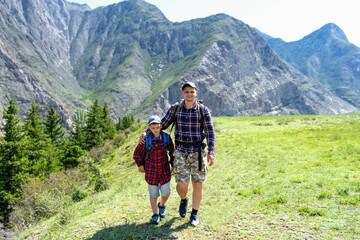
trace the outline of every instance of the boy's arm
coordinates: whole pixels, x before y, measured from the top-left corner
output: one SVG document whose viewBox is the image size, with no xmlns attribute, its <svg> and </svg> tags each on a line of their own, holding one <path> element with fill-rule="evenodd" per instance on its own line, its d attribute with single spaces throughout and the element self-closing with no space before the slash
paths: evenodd
<svg viewBox="0 0 360 240">
<path fill-rule="evenodd" d="M 146 148 L 145 144 L 138 144 L 134 151 L 133 158 L 138 167 L 143 166 L 144 164 L 144 155 Z"/>
</svg>

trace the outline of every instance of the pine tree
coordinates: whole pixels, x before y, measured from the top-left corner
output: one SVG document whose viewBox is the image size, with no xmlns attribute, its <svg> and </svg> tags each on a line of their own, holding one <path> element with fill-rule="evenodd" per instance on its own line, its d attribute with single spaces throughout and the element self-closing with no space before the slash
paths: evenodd
<svg viewBox="0 0 360 240">
<path fill-rule="evenodd" d="M 12 98 L 9 102 L 9 107 L 3 110 L 3 117 L 5 121 L 5 125 L 2 129 L 5 133 L 4 139 L 5 141 L 0 147 L 0 212 L 4 226 L 7 226 L 9 222 L 9 218 L 12 208 L 10 203 L 20 195 L 20 183 L 22 175 L 27 166 L 27 162 L 22 157 L 22 151 L 21 141 L 22 137 L 21 133 L 20 118 L 17 116 L 19 111 L 15 104 L 15 102 Z"/>
<path fill-rule="evenodd" d="M 116 130 L 115 124 L 113 122 L 110 116 L 110 111 L 106 104 L 104 104 L 102 110 L 101 119 L 103 132 L 106 139 L 111 139 L 114 137 Z"/>
<path fill-rule="evenodd" d="M 44 130 L 41 121 L 41 117 L 39 113 L 38 112 L 38 107 L 34 101 L 33 100 L 31 107 L 31 108 L 28 112 L 27 118 L 25 122 L 24 128 L 26 135 L 35 140 L 35 141 L 39 141 L 43 139 L 44 139 Z"/>
<path fill-rule="evenodd" d="M 82 149 L 86 149 L 85 142 L 85 131 L 86 119 L 86 115 L 84 111 L 77 111 L 74 116 L 72 120 L 73 120 L 73 122 L 70 133 L 70 141 L 71 141 L 76 145 L 82 148 Z"/>
<path fill-rule="evenodd" d="M 101 108 L 97 99 L 96 99 L 87 115 L 86 120 L 85 133 L 86 149 L 90 149 L 95 146 L 99 146 L 103 144 L 104 143 L 105 135 L 103 131 L 103 125 L 101 115 Z"/>
<path fill-rule="evenodd" d="M 24 137 L 26 156 L 30 163 L 31 167 L 29 170 L 29 174 L 36 176 L 45 176 L 60 167 L 60 157 L 55 146 L 51 142 L 50 138 L 47 138 L 44 132 L 44 127 L 41 116 L 38 111 L 38 107 L 33 101 L 31 108 L 28 113 L 24 126 L 24 131 L 25 139 Z"/>
<path fill-rule="evenodd" d="M 65 131 L 64 133 L 64 129 L 61 124 L 61 119 L 59 115 L 56 112 L 54 108 L 50 108 L 48 112 L 47 113 L 46 119 L 44 123 L 45 127 L 45 132 L 54 144 L 59 145 L 59 143 L 61 143 L 64 137 Z"/>
</svg>

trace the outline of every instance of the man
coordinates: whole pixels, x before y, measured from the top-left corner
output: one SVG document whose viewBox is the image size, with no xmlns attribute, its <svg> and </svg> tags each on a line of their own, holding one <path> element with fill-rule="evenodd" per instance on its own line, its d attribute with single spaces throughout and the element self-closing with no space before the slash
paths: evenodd
<svg viewBox="0 0 360 240">
<path fill-rule="evenodd" d="M 173 170 L 177 184 L 176 189 L 181 199 L 179 210 L 179 214 L 182 218 L 186 216 L 188 203 L 189 200 L 187 196 L 190 179 L 191 178 L 193 190 L 192 197 L 192 211 L 190 217 L 190 225 L 197 226 L 200 222 L 197 215 L 203 195 L 203 183 L 206 179 L 208 170 L 208 165 L 212 166 L 214 163 L 214 158 L 215 138 L 214 129 L 209 109 L 197 101 L 198 90 L 195 84 L 191 82 L 186 82 L 182 87 L 182 94 L 184 99 L 179 106 L 173 105 L 170 107 L 162 121 L 163 130 L 175 122 L 175 146 Z M 208 146 L 208 154 L 204 153 L 206 144 L 202 142 L 206 138 Z M 175 118 L 171 117 L 176 110 Z"/>
</svg>

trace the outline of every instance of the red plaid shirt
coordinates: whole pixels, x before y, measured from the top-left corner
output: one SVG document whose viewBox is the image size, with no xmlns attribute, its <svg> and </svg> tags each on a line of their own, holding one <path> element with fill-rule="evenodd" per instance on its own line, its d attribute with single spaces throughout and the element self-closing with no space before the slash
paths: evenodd
<svg viewBox="0 0 360 240">
<path fill-rule="evenodd" d="M 173 154 L 174 150 L 174 145 L 172 140 L 169 135 L 169 144 L 167 148 L 163 140 L 152 138 L 152 146 L 146 157 L 144 169 L 145 169 L 145 179 L 148 184 L 153 185 L 158 185 L 158 184 L 162 185 L 170 181 L 171 177 L 170 164 L 172 164 L 174 158 Z M 138 144 L 134 152 L 133 158 L 138 166 L 143 165 L 143 157 L 146 152 L 146 144 Z M 167 154 L 167 150 L 169 152 L 170 162 L 168 159 Z"/>
</svg>

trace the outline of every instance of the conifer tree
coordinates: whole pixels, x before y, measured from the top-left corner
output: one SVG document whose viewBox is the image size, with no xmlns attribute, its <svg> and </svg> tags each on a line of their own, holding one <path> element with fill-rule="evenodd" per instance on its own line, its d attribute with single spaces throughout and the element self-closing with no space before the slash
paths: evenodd
<svg viewBox="0 0 360 240">
<path fill-rule="evenodd" d="M 44 132 L 44 127 L 41 116 L 38 111 L 38 106 L 32 101 L 32 105 L 29 111 L 26 119 L 24 125 L 25 145 L 26 155 L 30 163 L 29 174 L 36 176 L 45 176 L 60 167 L 60 160 L 55 147 L 51 142 L 50 138 L 47 138 Z"/>
<path fill-rule="evenodd" d="M 20 118 L 17 116 L 19 111 L 15 104 L 15 100 L 10 99 L 8 108 L 3 110 L 3 117 L 5 121 L 5 125 L 2 129 L 5 134 L 4 138 L 5 142 L 0 147 L 0 212 L 4 226 L 7 226 L 12 208 L 10 203 L 20 195 L 20 183 L 22 173 L 26 170 L 27 164 L 22 157 L 21 144 L 22 135 L 21 134 Z"/>
<path fill-rule="evenodd" d="M 107 105 L 105 104 L 104 104 L 102 109 L 102 113 L 101 118 L 102 126 L 105 138 L 107 139 L 111 139 L 114 137 L 116 130 L 115 124 L 113 122 L 110 116 L 110 111 Z"/>
<path fill-rule="evenodd" d="M 64 135 L 65 134 L 64 129 L 61 124 L 61 119 L 59 115 L 56 112 L 54 108 L 50 108 L 48 112 L 47 111 L 46 119 L 44 123 L 45 127 L 45 132 L 51 140 L 52 142 L 53 143 L 57 145 L 62 142 Z"/>
<path fill-rule="evenodd" d="M 34 101 L 33 100 L 31 107 L 31 108 L 28 112 L 27 118 L 24 126 L 25 134 L 36 141 L 40 141 L 41 140 L 45 137 L 44 134 L 44 129 L 42 125 L 40 113 L 39 115 L 38 111 L 38 107 Z"/>
<path fill-rule="evenodd" d="M 86 119 L 86 115 L 84 111 L 77 111 L 72 119 L 73 121 L 71 128 L 70 135 L 70 140 L 76 145 L 84 149 L 86 149 L 85 144 L 85 131 Z"/>
<path fill-rule="evenodd" d="M 87 149 L 91 149 L 92 147 L 101 145 L 104 143 L 105 135 L 103 131 L 103 125 L 101 116 L 102 111 L 98 101 L 97 98 L 91 107 L 89 112 L 87 113 L 85 131 L 86 147 Z"/>
</svg>

